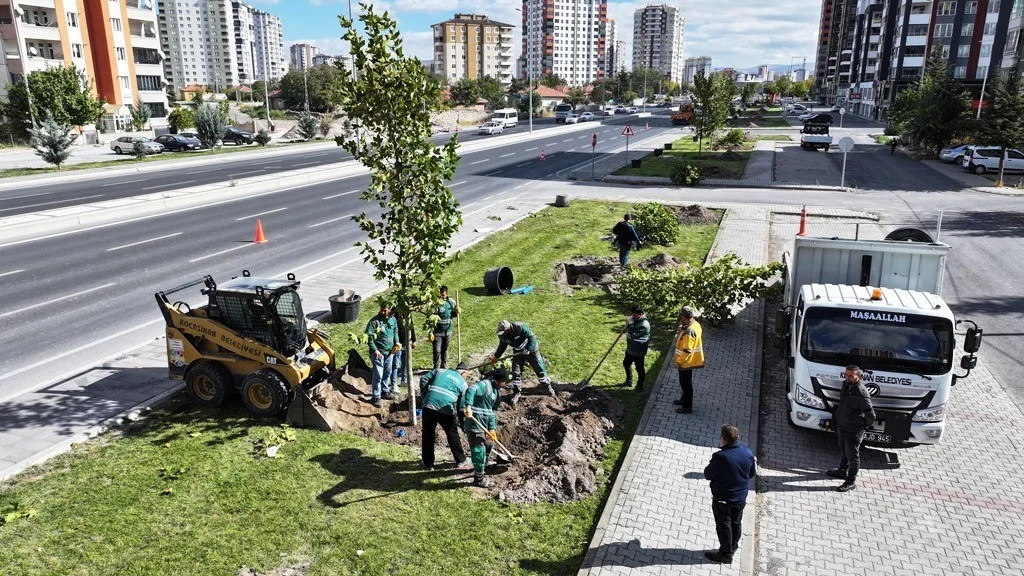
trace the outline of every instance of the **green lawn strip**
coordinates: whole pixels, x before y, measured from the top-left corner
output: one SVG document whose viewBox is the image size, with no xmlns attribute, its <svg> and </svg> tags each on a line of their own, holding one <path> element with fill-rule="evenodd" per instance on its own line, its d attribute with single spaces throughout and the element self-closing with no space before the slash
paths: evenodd
<svg viewBox="0 0 1024 576">
<path fill-rule="evenodd" d="M 726 123 L 726 127 L 735 128 L 735 127 L 744 128 L 750 128 L 751 122 L 760 128 L 787 128 L 792 126 L 785 118 L 774 116 L 769 116 L 760 120 L 756 120 L 748 117 L 732 118 L 728 119 Z"/>
<path fill-rule="evenodd" d="M 792 141 L 791 136 L 782 134 L 769 134 L 765 135 L 757 134 L 755 136 L 756 140 L 761 141 Z"/>
<path fill-rule="evenodd" d="M 282 555 L 311 559 L 310 576 L 341 574 L 573 574 L 578 568 L 610 483 L 583 501 L 562 505 L 509 506 L 453 486 L 450 471 L 420 471 L 416 454 L 406 448 L 352 436 L 296 429 L 295 440 L 284 444 L 276 459 L 259 459 L 253 454 L 257 438 L 271 439 L 283 431 L 278 420 L 250 419 L 236 396 L 222 410 L 204 411 L 185 404 L 168 405 L 126 430 L 121 438 L 102 437 L 0 486 L 0 509 L 15 501 L 39 514 L 0 526 L 0 565 L 22 575 L 101 575 L 118 574 L 233 575 L 242 564 L 264 571 L 282 564 Z M 629 205 L 575 202 L 568 209 L 549 208 L 467 250 L 449 269 L 445 279 L 453 291 L 461 289 L 463 354 L 490 352 L 496 343 L 494 328 L 499 318 L 526 321 L 537 334 L 556 381 L 576 382 L 587 376 L 622 327 L 626 312 L 597 288 L 559 296 L 552 281 L 552 263 L 577 254 L 613 256 L 609 243 L 601 239 Z M 626 415 L 602 465 L 609 480 L 620 463 L 673 334 L 670 322 L 654 321 L 654 347 L 648 357 L 649 385 L 644 395 L 614 387 L 607 388 L 626 406 Z M 716 226 L 685 227 L 679 243 L 665 250 L 690 263 L 702 262 L 716 234 Z M 535 293 L 522 296 L 483 295 L 483 270 L 501 264 L 512 267 L 518 284 L 534 283 Z M 622 379 L 621 342 L 592 382 L 606 388 Z M 367 301 L 356 324 L 325 325 L 343 354 L 347 331 L 364 327 L 375 306 Z M 429 366 L 429 341 L 422 334 L 414 356 L 415 366 Z M 646 258 L 658 250 L 647 247 L 632 257 Z M 449 358 L 457 361 L 454 340 Z"/>
<path fill-rule="evenodd" d="M 217 155 L 249 152 L 265 149 L 258 146 L 253 145 L 249 146 L 225 146 L 211 151 L 206 150 L 183 153 L 179 152 L 165 152 L 159 155 L 151 155 L 139 160 L 127 159 L 117 159 L 78 163 L 65 165 L 60 171 L 53 167 L 21 168 L 13 168 L 0 170 L 0 178 L 56 173 L 89 169 L 112 167 L 129 167 L 144 163 L 155 163 L 172 162 L 184 160 L 193 160 L 200 158 Z M 306 141 L 285 143 L 268 146 L 272 149 L 319 143 L 323 143 L 323 140 Z"/>
<path fill-rule="evenodd" d="M 891 139 L 891 136 L 881 135 L 873 135 L 872 137 L 876 143 L 884 145 L 888 145 Z"/>
<path fill-rule="evenodd" d="M 739 160 L 725 160 L 721 158 L 727 151 L 710 151 L 706 143 L 698 161 L 698 143 L 693 141 L 691 135 L 676 140 L 672 144 L 672 150 L 664 150 L 662 157 L 657 157 L 650 153 L 644 156 L 640 167 L 623 166 L 612 173 L 614 175 L 656 176 L 669 177 L 673 163 L 677 161 L 690 162 L 698 162 L 707 166 L 716 166 L 727 169 L 728 174 L 711 176 L 722 178 L 741 179 L 751 152 L 747 150 L 738 150 L 734 152 L 743 158 Z"/>
</svg>

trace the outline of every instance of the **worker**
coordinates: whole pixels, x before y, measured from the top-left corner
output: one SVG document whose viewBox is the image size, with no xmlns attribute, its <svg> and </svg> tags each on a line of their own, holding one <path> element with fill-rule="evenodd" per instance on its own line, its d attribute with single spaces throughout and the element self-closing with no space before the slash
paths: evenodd
<svg viewBox="0 0 1024 576">
<path fill-rule="evenodd" d="M 632 366 L 636 365 L 637 377 L 636 391 L 643 390 L 645 382 L 645 358 L 648 351 L 651 329 L 650 325 L 641 306 L 634 306 L 632 315 L 627 318 L 626 331 L 626 349 L 623 364 L 626 376 L 625 381 L 620 385 L 628 387 L 632 386 Z"/>
<path fill-rule="evenodd" d="M 614 241 L 619 250 L 619 262 L 621 267 L 627 267 L 629 255 L 634 245 L 639 249 L 642 245 L 641 240 L 635 228 L 631 222 L 631 215 L 627 213 L 623 216 L 623 220 L 618 223 L 613 227 L 612 232 L 615 238 Z"/>
<path fill-rule="evenodd" d="M 483 379 L 468 387 L 463 395 L 464 428 L 469 438 L 471 458 L 474 472 L 474 485 L 485 488 L 491 487 L 491 482 L 485 475 L 485 470 L 494 441 L 497 440 L 497 419 L 496 414 L 499 407 L 500 390 L 506 385 L 509 379 L 508 372 L 502 368 L 494 369 L 488 378 Z"/>
<path fill-rule="evenodd" d="M 512 383 L 514 391 L 511 401 L 513 405 L 517 404 L 521 397 L 523 367 L 528 362 L 538 377 L 540 383 L 546 385 L 548 394 L 553 397 L 556 395 L 550 379 L 547 375 L 536 337 L 525 323 L 501 320 L 496 328 L 499 339 L 498 347 L 489 359 L 490 364 L 495 364 L 507 347 L 511 346 L 513 350 L 512 363 Z"/>
<path fill-rule="evenodd" d="M 468 463 L 461 441 L 457 419 L 459 405 L 467 388 L 467 384 L 462 374 L 454 370 L 440 369 L 433 369 L 422 376 L 420 380 L 420 394 L 422 398 L 422 422 L 423 426 L 421 454 L 423 467 L 429 471 L 434 468 L 436 428 L 439 423 L 445 434 L 457 467 L 464 468 Z"/>
<path fill-rule="evenodd" d="M 702 329 L 695 317 L 697 313 L 689 306 L 684 306 L 680 314 L 680 318 L 682 326 L 677 340 L 675 352 L 675 362 L 678 369 L 678 374 L 681 391 L 681 396 L 678 400 L 674 400 L 673 404 L 678 405 L 677 413 L 686 414 L 692 413 L 693 386 L 693 370 L 703 368 L 705 361 L 702 340 Z"/>
<path fill-rule="evenodd" d="M 382 407 L 381 399 L 391 400 L 390 381 L 395 353 L 402 348 L 398 340 L 397 322 L 391 313 L 391 305 L 385 301 L 381 301 L 379 312 L 367 324 L 365 333 L 368 337 L 368 344 L 372 370 L 371 390 L 373 407 Z"/>
<path fill-rule="evenodd" d="M 453 319 L 459 316 L 460 310 L 453 299 L 448 296 L 448 286 L 440 286 L 440 300 L 433 313 L 439 318 L 430 337 L 433 344 L 433 369 L 447 368 L 447 356 L 450 337 L 453 330 Z"/>
<path fill-rule="evenodd" d="M 389 376 L 390 388 L 397 390 L 400 386 L 408 383 L 407 376 L 410 372 L 411 354 L 408 350 L 416 348 L 416 336 L 414 323 L 410 321 L 411 315 L 394 311 L 393 316 L 396 320 L 398 340 L 403 346 L 395 354 L 392 362 L 393 366 Z M 405 330 L 407 324 L 410 332 L 407 337 Z"/>
</svg>

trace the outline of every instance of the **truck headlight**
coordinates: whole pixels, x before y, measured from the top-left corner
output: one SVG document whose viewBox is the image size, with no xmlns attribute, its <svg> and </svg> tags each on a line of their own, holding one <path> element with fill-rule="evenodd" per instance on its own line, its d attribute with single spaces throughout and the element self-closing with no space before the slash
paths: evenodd
<svg viewBox="0 0 1024 576">
<path fill-rule="evenodd" d="M 913 416 L 912 421 L 917 422 L 939 422 L 944 420 L 946 408 L 945 403 L 937 406 L 932 407 L 916 411 Z"/>
<path fill-rule="evenodd" d="M 812 393 L 801 386 L 797 385 L 796 390 L 795 401 L 799 404 L 811 408 L 822 410 L 826 410 L 826 406 L 824 401 Z"/>
</svg>

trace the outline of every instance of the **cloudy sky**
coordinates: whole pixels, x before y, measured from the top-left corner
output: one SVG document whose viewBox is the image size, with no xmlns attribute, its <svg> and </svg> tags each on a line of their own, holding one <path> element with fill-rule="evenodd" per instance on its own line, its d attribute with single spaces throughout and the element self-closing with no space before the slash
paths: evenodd
<svg viewBox="0 0 1024 576">
<path fill-rule="evenodd" d="M 684 36 L 686 56 L 711 55 L 715 67 L 747 68 L 761 64 L 788 64 L 793 57 L 807 58 L 809 66 L 813 61 L 821 0 L 797 0 L 781 3 L 776 0 L 671 0 L 666 2 L 681 9 L 686 20 Z M 407 53 L 425 59 L 432 59 L 431 24 L 450 18 L 456 12 L 482 13 L 502 22 L 517 24 L 522 21 L 515 9 L 522 4 L 514 0 L 376 0 L 372 3 L 379 8 L 386 8 L 398 20 Z M 286 48 L 292 43 L 309 42 L 319 47 L 323 52 L 344 53 L 345 48 L 338 38 L 340 31 L 336 16 L 348 12 L 349 0 L 248 0 L 253 4 L 278 15 L 283 19 Z M 616 21 L 619 39 L 627 42 L 627 53 L 631 50 L 633 13 L 637 8 L 661 2 L 608 0 L 608 15 Z M 353 10 L 358 11 L 358 0 L 352 2 Z"/>
</svg>

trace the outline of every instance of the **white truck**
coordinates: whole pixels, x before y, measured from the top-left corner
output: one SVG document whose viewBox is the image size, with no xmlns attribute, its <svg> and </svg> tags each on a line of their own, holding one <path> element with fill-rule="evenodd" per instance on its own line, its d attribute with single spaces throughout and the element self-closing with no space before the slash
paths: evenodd
<svg viewBox="0 0 1024 576">
<path fill-rule="evenodd" d="M 566 118 L 574 113 L 574 107 L 568 103 L 560 103 L 555 106 L 554 111 L 556 123 L 565 123 Z"/>
<path fill-rule="evenodd" d="M 833 140 L 829 132 L 829 125 L 825 123 L 808 122 L 804 124 L 801 130 L 800 135 L 801 148 L 805 150 L 814 150 L 819 149 L 827 150 L 831 145 Z"/>
<path fill-rule="evenodd" d="M 885 445 L 936 444 L 942 440 L 951 388 L 962 375 L 954 375 L 955 329 L 962 321 L 973 326 L 967 330 L 959 367 L 970 372 L 976 365 L 983 332 L 971 320 L 958 321 L 940 295 L 948 245 L 934 242 L 876 241 L 796 237 L 792 254 L 783 254 L 785 282 L 784 303 L 775 320 L 776 330 L 783 338 L 788 367 L 787 379 L 788 417 L 793 426 L 831 431 L 832 415 L 838 403 L 846 365 L 858 365 L 876 411 L 876 420 L 866 434 L 865 441 Z"/>
</svg>

